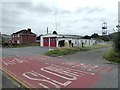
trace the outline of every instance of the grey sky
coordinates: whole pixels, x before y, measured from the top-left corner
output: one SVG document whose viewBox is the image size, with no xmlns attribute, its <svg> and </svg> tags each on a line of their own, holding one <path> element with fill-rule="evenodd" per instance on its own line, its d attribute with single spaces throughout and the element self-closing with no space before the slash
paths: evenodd
<svg viewBox="0 0 120 90">
<path fill-rule="evenodd" d="M 57 32 L 61 34 L 69 34 L 86 35 L 86 34 L 90 35 L 93 33 L 97 33 L 101 34 L 101 26 L 103 22 L 107 22 L 108 24 L 108 30 L 110 33 L 114 31 L 111 30 L 117 25 L 118 13 L 118 1 L 120 0 L 36 0 L 22 1 L 18 1 L 8 2 L 7 0 L 1 3 L 2 7 L 1 13 L 2 12 L 1 20 L 2 26 L 1 24 L 2 33 L 11 34 L 19 30 L 27 28 L 31 28 L 33 32 L 37 34 L 37 35 L 46 33 L 46 28 L 49 27 L 49 33 L 51 33 L 56 29 L 55 20 L 55 15 L 56 13 L 57 21 Z"/>
</svg>

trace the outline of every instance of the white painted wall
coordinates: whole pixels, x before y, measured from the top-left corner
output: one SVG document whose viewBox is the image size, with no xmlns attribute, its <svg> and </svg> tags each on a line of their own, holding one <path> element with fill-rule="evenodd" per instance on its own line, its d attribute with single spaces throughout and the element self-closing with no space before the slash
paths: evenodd
<svg viewBox="0 0 120 90">
<path fill-rule="evenodd" d="M 96 40 L 93 39 L 75 39 L 71 37 L 71 38 L 69 38 L 67 37 L 67 38 L 62 38 L 62 36 L 59 35 L 55 35 L 55 34 L 46 34 L 47 35 L 41 36 L 41 39 L 40 40 L 41 40 L 41 43 L 40 44 L 41 44 L 41 46 L 43 46 L 43 39 L 44 37 L 58 37 L 56 38 L 56 47 L 58 47 L 58 42 L 62 40 L 65 40 L 65 42 L 67 42 L 69 46 L 69 40 L 71 40 L 72 43 L 73 43 L 73 46 L 82 46 L 82 42 L 84 43 L 84 46 L 90 46 L 96 44 Z M 50 39 L 50 38 L 49 39 Z M 50 42 L 49 42 L 50 43 Z M 50 44 L 49 45 L 50 45 Z M 50 47 L 50 46 L 49 47 Z"/>
<path fill-rule="evenodd" d="M 95 44 L 96 42 L 96 40 L 88 39 L 73 39 L 74 46 L 82 46 L 82 41 L 84 44 L 84 46 L 90 46 Z"/>
<path fill-rule="evenodd" d="M 41 36 L 40 39 L 40 46 L 43 46 L 43 36 Z"/>
</svg>

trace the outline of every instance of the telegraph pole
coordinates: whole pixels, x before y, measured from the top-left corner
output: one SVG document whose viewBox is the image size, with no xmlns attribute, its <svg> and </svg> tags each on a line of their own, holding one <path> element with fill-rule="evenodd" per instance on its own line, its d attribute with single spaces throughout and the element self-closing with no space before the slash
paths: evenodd
<svg viewBox="0 0 120 90">
<path fill-rule="evenodd" d="M 55 11 L 55 26 L 56 30 L 54 31 L 57 31 L 57 11 Z"/>
<path fill-rule="evenodd" d="M 48 26 L 47 28 L 47 35 L 48 33 Z"/>
</svg>

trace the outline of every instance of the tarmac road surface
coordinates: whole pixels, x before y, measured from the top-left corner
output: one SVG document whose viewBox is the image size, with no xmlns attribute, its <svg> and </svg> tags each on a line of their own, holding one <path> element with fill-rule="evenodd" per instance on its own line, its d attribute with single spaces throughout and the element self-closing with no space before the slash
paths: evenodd
<svg viewBox="0 0 120 90">
<path fill-rule="evenodd" d="M 2 69 L 7 73 L 11 75 L 12 73 L 13 78 L 17 78 L 19 82 L 21 82 L 28 87 L 43 88 L 48 88 L 53 87 L 60 88 L 58 87 L 65 88 L 118 88 L 118 65 L 116 64 L 107 64 L 103 58 L 102 57 L 102 56 L 107 49 L 103 48 L 104 49 L 98 49 L 90 51 L 82 52 L 70 55 L 63 56 L 58 58 L 56 57 L 51 57 L 40 55 L 41 54 L 47 51 L 48 51 L 49 48 L 37 47 L 24 47 L 26 48 L 21 48 L 3 49 L 2 52 L 4 58 L 2 58 Z"/>
</svg>

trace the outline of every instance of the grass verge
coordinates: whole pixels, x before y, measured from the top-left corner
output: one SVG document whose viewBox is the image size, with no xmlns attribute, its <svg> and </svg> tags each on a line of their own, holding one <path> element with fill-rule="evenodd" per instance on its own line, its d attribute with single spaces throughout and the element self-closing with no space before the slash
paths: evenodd
<svg viewBox="0 0 120 90">
<path fill-rule="evenodd" d="M 71 54 L 82 51 L 86 51 L 96 49 L 108 47 L 112 46 L 109 44 L 105 45 L 107 44 L 104 45 L 99 45 L 87 46 L 83 47 L 85 48 L 78 47 L 74 47 L 62 48 L 58 48 L 54 50 L 51 50 L 45 53 L 44 55 L 53 56 L 59 56 Z"/>
<path fill-rule="evenodd" d="M 71 48 L 58 48 L 54 50 L 51 50 L 45 53 L 45 55 L 52 56 L 62 56 L 63 55 L 72 54 L 76 52 L 82 51 L 86 51 L 87 49 L 79 47 L 73 47 Z"/>
<path fill-rule="evenodd" d="M 111 44 L 99 44 L 101 45 L 96 44 L 91 46 L 86 46 L 85 48 L 89 50 L 96 49 L 104 48 L 111 47 Z"/>
<path fill-rule="evenodd" d="M 120 54 L 114 51 L 113 49 L 109 49 L 105 54 L 103 57 L 107 60 L 111 62 L 120 63 Z"/>
</svg>

